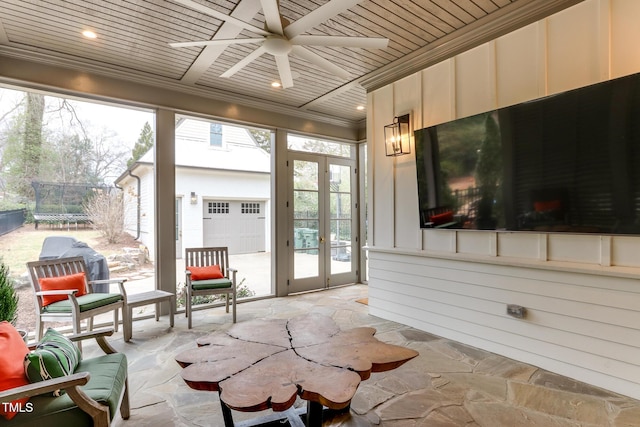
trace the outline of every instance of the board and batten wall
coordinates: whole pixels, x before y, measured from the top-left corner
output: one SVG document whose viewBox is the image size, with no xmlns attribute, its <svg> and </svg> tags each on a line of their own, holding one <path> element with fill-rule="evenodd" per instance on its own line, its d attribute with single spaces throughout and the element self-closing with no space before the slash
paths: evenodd
<svg viewBox="0 0 640 427">
<path fill-rule="evenodd" d="M 415 154 L 395 158 L 384 156 L 383 127 L 397 116 L 410 112 L 413 130 L 634 73 L 640 72 L 640 0 L 587 0 L 582 3 L 381 88 L 368 93 L 369 223 L 369 313 L 496 353 L 632 397 L 640 399 L 640 237 L 624 236 L 467 230 L 420 230 L 419 225 Z M 507 303 L 525 306 L 528 315 L 522 320 L 505 314 Z"/>
</svg>

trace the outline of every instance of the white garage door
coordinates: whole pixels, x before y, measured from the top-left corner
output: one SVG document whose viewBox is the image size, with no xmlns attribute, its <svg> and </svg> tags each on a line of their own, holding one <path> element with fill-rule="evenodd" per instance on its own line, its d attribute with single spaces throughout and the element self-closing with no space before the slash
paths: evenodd
<svg viewBox="0 0 640 427">
<path fill-rule="evenodd" d="M 230 254 L 265 252 L 265 203 L 258 201 L 215 201 L 211 200 L 204 203 L 203 221 L 204 245 L 213 247 L 218 246 L 228 246 Z"/>
</svg>

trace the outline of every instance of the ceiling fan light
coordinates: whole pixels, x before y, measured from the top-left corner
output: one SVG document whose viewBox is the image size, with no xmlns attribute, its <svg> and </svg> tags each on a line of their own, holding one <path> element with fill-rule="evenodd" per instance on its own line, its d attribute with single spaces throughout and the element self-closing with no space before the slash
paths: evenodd
<svg viewBox="0 0 640 427">
<path fill-rule="evenodd" d="M 292 47 L 291 43 L 285 38 L 281 36 L 275 35 L 271 35 L 266 38 L 263 45 L 267 53 L 275 56 L 284 55 L 288 54 L 291 51 Z"/>
</svg>

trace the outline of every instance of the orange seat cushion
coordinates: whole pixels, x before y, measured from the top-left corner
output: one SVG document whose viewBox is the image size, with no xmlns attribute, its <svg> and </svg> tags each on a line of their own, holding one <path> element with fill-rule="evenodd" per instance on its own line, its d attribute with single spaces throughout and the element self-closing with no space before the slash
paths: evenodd
<svg viewBox="0 0 640 427">
<path fill-rule="evenodd" d="M 191 280 L 196 281 L 200 280 L 219 279 L 225 277 L 222 273 L 219 265 L 211 265 L 213 266 L 199 267 L 191 266 L 186 268 L 191 272 Z"/>
<path fill-rule="evenodd" d="M 78 297 L 86 294 L 85 273 L 81 272 L 82 273 L 77 273 L 63 276 L 42 278 L 39 279 L 40 286 L 42 291 L 57 290 L 77 290 L 74 296 Z M 47 296 L 43 296 L 43 305 L 46 306 L 55 302 L 69 299 L 67 295 L 49 295 Z"/>
<path fill-rule="evenodd" d="M 27 346 L 17 330 L 9 322 L 3 321 L 0 324 L 0 390 L 4 391 L 13 388 L 29 384 L 24 369 L 24 358 L 29 351 Z M 9 403 L 0 404 L 0 414 L 8 420 L 12 419 L 18 412 L 27 410 L 26 405 L 30 398 L 26 397 L 15 400 Z"/>
</svg>

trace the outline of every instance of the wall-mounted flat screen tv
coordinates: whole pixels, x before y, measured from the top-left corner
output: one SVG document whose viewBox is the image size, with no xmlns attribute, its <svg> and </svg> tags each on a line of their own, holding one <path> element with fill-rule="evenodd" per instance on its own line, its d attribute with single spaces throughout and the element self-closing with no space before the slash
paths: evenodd
<svg viewBox="0 0 640 427">
<path fill-rule="evenodd" d="M 614 234 L 640 234 L 640 74 L 636 74 L 422 129 L 415 132 L 420 224 L 422 228 L 455 228 Z"/>
</svg>

